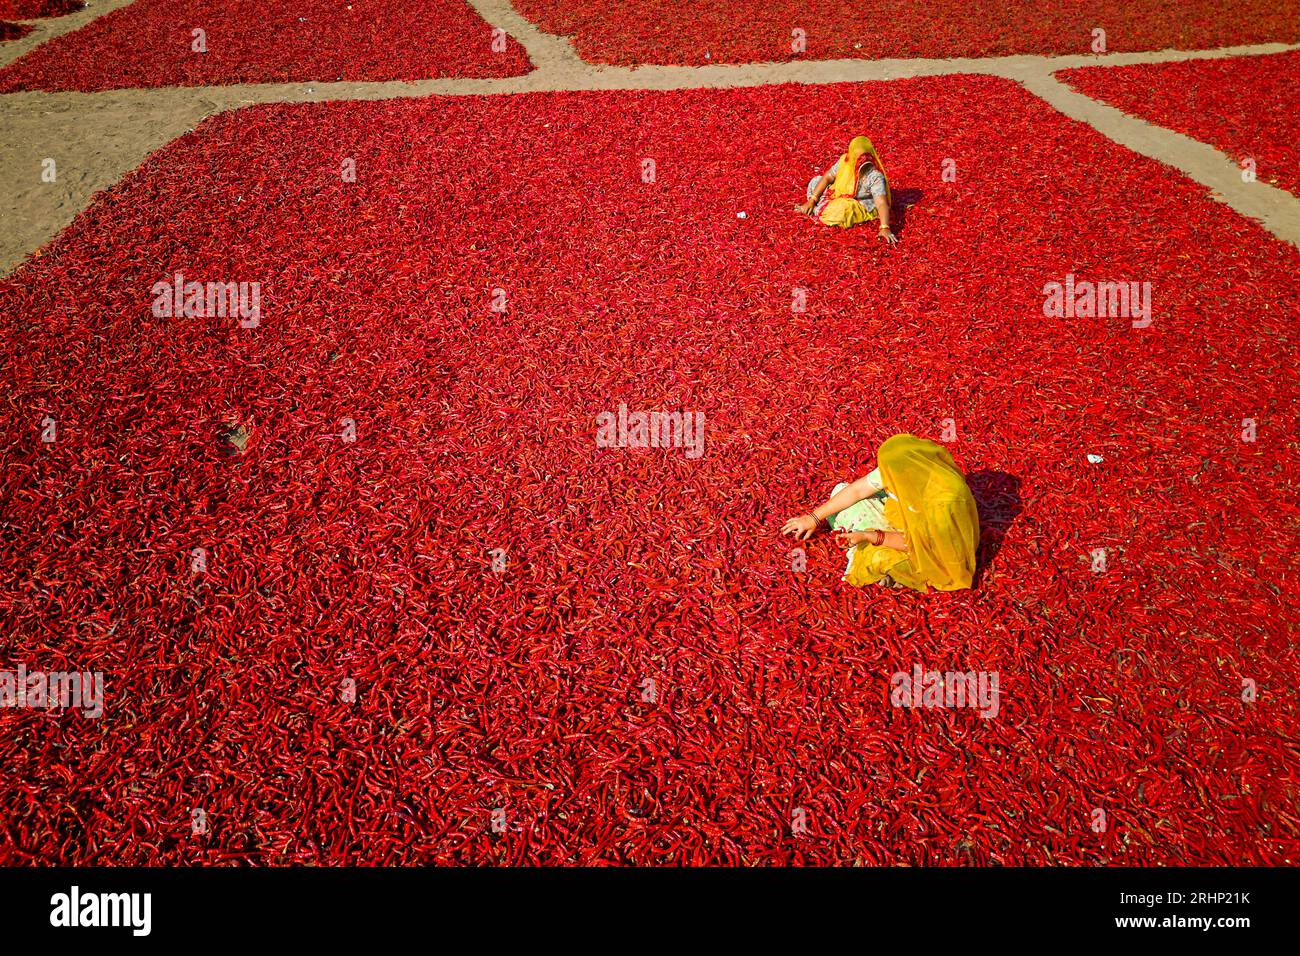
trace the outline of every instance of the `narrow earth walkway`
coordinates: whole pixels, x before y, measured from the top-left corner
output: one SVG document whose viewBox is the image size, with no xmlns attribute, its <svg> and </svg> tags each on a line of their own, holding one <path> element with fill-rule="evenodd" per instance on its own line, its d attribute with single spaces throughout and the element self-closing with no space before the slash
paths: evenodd
<svg viewBox="0 0 1300 956">
<path fill-rule="evenodd" d="M 297 83 L 117 90 L 94 93 L 29 92 L 0 95 L 0 204 L 6 228 L 0 232 L 0 275 L 5 275 L 66 227 L 100 190 L 110 188 L 154 151 L 211 115 L 253 104 L 583 90 L 722 88 L 788 83 L 858 82 L 966 73 L 1002 76 L 1020 83 L 1060 111 L 1134 151 L 1169 164 L 1208 188 L 1217 200 L 1258 221 L 1278 237 L 1300 247 L 1300 199 L 1267 183 L 1243 181 L 1236 163 L 1212 147 L 1145 122 L 1069 89 L 1052 75 L 1055 71 L 1084 66 L 1112 66 L 1267 54 L 1300 49 L 1300 45 L 1268 44 L 1204 50 L 1053 56 L 1021 56 L 966 59 L 839 60 L 684 67 L 678 66 L 607 67 L 588 64 L 578 57 L 568 39 L 543 33 L 505 0 L 469 0 L 481 17 L 523 43 L 536 69 L 521 76 L 496 79 L 447 79 L 366 83 Z M 30 37 L 0 47 L 0 66 L 46 41 L 125 4 L 131 0 L 98 0 L 79 13 L 43 22 Z M 50 183 L 47 160 L 53 160 L 56 176 Z"/>
<path fill-rule="evenodd" d="M 1258 180 L 1247 182 L 1243 177 L 1241 168 L 1233 159 L 1211 146 L 1163 127 L 1153 125 L 1073 90 L 1050 73 L 1036 72 L 1019 78 L 1026 88 L 1069 117 L 1087 124 L 1123 146 L 1175 168 L 1210 189 L 1213 197 L 1243 215 L 1255 219 L 1276 236 L 1300 248 L 1300 199 L 1289 192 Z"/>
</svg>

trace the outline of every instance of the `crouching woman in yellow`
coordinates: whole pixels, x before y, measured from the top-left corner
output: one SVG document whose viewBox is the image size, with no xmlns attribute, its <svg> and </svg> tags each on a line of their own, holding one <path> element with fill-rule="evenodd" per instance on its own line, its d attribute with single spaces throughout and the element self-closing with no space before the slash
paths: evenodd
<svg viewBox="0 0 1300 956">
<path fill-rule="evenodd" d="M 788 519 L 781 531 L 803 541 L 813 535 L 823 523 L 836 532 L 839 544 L 850 549 L 845 581 L 858 587 L 874 583 L 899 584 L 925 592 L 929 587 L 949 591 L 972 586 L 979 535 L 977 508 L 967 483 L 946 449 L 936 443 L 904 433 L 884 441 L 878 453 L 878 469 L 855 481 L 838 485 L 830 498 L 807 514 Z"/>
<path fill-rule="evenodd" d="M 891 230 L 891 193 L 884 167 L 869 138 L 859 135 L 851 141 L 847 152 L 822 176 L 816 177 L 808 184 L 805 203 L 795 207 L 795 211 L 810 216 L 816 212 L 824 225 L 847 228 L 879 218 L 879 237 L 892 245 L 898 241 Z"/>
</svg>

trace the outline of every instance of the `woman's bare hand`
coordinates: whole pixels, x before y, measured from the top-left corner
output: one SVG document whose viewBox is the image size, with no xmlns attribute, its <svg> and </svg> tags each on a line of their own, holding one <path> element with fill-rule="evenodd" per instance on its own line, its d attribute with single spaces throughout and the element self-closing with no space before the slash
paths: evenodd
<svg viewBox="0 0 1300 956">
<path fill-rule="evenodd" d="M 806 203 L 797 205 L 793 208 L 795 212 L 802 215 L 811 215 L 814 207 L 814 202 L 809 199 Z"/>
<path fill-rule="evenodd" d="M 898 244 L 898 239 L 897 238 L 889 227 L 882 227 L 879 231 L 879 235 L 882 240 L 888 244 Z"/>
<path fill-rule="evenodd" d="M 860 544 L 871 543 L 876 539 L 873 534 L 866 532 L 856 532 L 840 531 L 836 533 L 836 542 L 838 546 L 846 550 Z"/>
<path fill-rule="evenodd" d="M 783 534 L 793 535 L 797 540 L 806 540 L 812 537 L 816 531 L 819 523 L 812 515 L 808 514 L 789 518 L 780 531 Z"/>
</svg>

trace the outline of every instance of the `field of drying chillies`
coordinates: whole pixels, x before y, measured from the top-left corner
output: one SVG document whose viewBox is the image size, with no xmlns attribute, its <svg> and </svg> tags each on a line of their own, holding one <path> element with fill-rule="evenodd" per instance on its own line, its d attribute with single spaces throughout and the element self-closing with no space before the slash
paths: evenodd
<svg viewBox="0 0 1300 956">
<path fill-rule="evenodd" d="M 0 18 L 11 20 L 26 20 L 60 16 L 82 9 L 85 5 L 81 0 L 0 0 Z"/>
<path fill-rule="evenodd" d="M 492 28 L 463 0 L 420 0 L 417 16 L 408 5 L 379 0 L 299 0 L 269 4 L 256 0 L 139 0 L 96 18 L 78 30 L 50 40 L 0 72 L 0 92 L 39 90 L 88 92 L 131 87 L 200 86 L 243 83 L 411 80 L 442 77 L 493 77 L 519 75 L 532 69 L 521 44 L 505 37 L 494 51 Z"/>
<path fill-rule="evenodd" d="M 980 57 L 1019 54 L 1086 54 L 1093 51 L 1094 30 L 1104 30 L 1107 52 L 1213 48 L 1244 44 L 1300 41 L 1300 0 L 1185 0 L 1177 4 L 1156 0 L 1074 0 L 1068 3 L 1046 3 L 1041 0 L 1010 0 L 996 4 L 967 0 L 947 0 L 939 6 L 929 0 L 882 0 L 869 4 L 811 4 L 801 0 L 772 0 L 740 6 L 701 0 L 592 0 L 578 5 L 570 0 L 515 0 L 516 7 L 545 31 L 573 37 L 576 50 L 587 61 L 615 64 L 689 64 L 843 58 Z"/>
<path fill-rule="evenodd" d="M 364 862 L 1276 863 L 1296 860 L 1297 494 L 1294 465 L 1297 253 L 1165 168 L 1131 154 L 1003 80 L 957 77 L 846 86 L 535 95 L 252 108 L 212 119 L 149 159 L 1 286 L 0 665 L 100 669 L 107 675 L 106 713 L 0 712 L 0 861 L 85 863 Z M 982 513 L 981 573 L 974 591 L 927 595 L 841 586 L 842 554 L 819 538 L 801 573 L 779 522 L 867 467 L 876 444 L 898 430 L 938 437 L 947 420 Z M 788 209 L 864 118 L 889 167 L 902 216 L 902 245 L 887 250 L 862 231 L 826 231 Z M 889 674 L 914 667 L 1000 673 L 1000 715 L 890 707 Z M 704 412 L 706 453 L 596 447 L 594 418 L 619 406 Z M 261 324 L 153 315 L 150 287 L 180 271 L 189 279 L 261 282 Z M 1066 277 L 1152 282 L 1155 321 L 1044 318 L 1042 287 Z M 192 834 L 193 809 L 206 811 L 209 833 Z M 1095 807 L 1109 814 L 1104 834 L 1088 826 Z"/>
<path fill-rule="evenodd" d="M 1272 55 L 1109 68 L 1092 68 L 1063 71 L 1057 76 L 1088 96 L 1100 99 L 1155 124 L 1171 129 L 1213 146 L 1242 163 L 1252 159 L 1257 181 L 1268 182 L 1300 195 L 1300 122 L 1294 105 L 1300 98 L 1300 51 Z"/>
</svg>

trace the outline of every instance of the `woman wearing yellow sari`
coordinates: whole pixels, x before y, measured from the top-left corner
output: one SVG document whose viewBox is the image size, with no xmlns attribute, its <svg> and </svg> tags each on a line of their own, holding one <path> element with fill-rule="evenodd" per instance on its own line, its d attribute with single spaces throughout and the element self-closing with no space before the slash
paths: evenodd
<svg viewBox="0 0 1300 956">
<path fill-rule="evenodd" d="M 810 538 L 824 522 L 837 533 L 838 543 L 850 550 L 845 580 L 857 587 L 874 583 L 901 584 L 923 592 L 930 587 L 948 591 L 972 587 L 979 536 L 978 514 L 973 496 L 946 448 L 908 433 L 890 437 L 879 449 L 878 469 L 852 483 L 838 485 L 830 499 L 807 514 L 788 519 L 781 531 L 802 540 Z"/>
<path fill-rule="evenodd" d="M 805 204 L 795 206 L 795 211 L 807 216 L 817 213 L 821 222 L 826 225 L 846 228 L 876 219 L 880 220 L 879 237 L 890 244 L 898 242 L 891 230 L 890 206 L 892 197 L 883 164 L 869 138 L 860 135 L 852 140 L 846 153 L 822 176 L 814 178 L 808 185 Z M 823 203 L 823 197 L 829 186 L 830 192 Z"/>
</svg>

